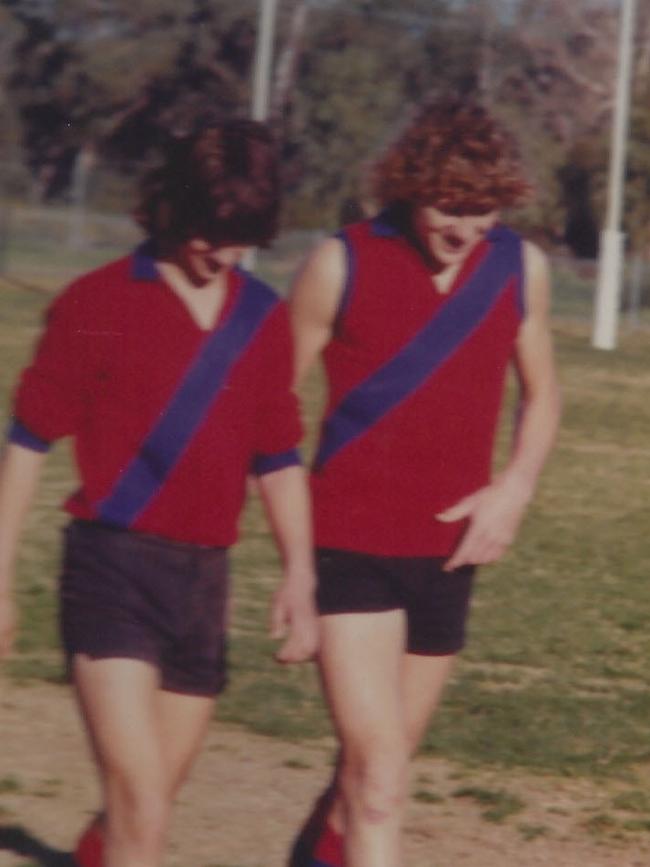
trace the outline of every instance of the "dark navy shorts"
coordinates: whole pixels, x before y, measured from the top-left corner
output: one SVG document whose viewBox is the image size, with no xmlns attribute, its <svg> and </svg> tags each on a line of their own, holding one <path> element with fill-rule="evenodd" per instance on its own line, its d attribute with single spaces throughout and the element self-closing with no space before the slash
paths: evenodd
<svg viewBox="0 0 650 867">
<path fill-rule="evenodd" d="M 410 653 L 425 655 L 449 655 L 459 652 L 465 644 L 465 627 L 468 616 L 475 566 L 464 566 L 451 572 L 441 570 L 447 558 L 435 557 L 387 557 L 334 549 L 318 548 L 316 561 L 318 578 L 317 601 L 319 614 L 366 613 L 401 609 L 405 611 L 407 623 L 406 651 Z"/>
<path fill-rule="evenodd" d="M 159 670 L 161 686 L 165 690 L 192 695 L 213 696 L 222 691 L 226 681 L 226 632 L 229 582 L 227 550 L 186 544 L 93 523 L 75 520 L 66 528 L 64 558 L 61 580 L 61 605 L 60 614 L 63 644 L 69 663 L 75 654 L 84 654 L 94 659 L 113 658 L 130 658 L 148 661 Z"/>
</svg>

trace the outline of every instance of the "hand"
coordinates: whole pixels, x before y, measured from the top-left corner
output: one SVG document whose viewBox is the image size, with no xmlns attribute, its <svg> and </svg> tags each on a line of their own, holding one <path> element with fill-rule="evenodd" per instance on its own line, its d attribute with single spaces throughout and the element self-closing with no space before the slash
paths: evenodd
<svg viewBox="0 0 650 867">
<path fill-rule="evenodd" d="M 271 626 L 270 633 L 272 638 L 284 641 L 274 656 L 279 663 L 293 663 L 306 661 L 313 658 L 318 647 L 318 619 L 313 596 L 314 581 L 310 579 L 310 582 L 285 580 L 274 596 L 271 611 Z"/>
<path fill-rule="evenodd" d="M 15 637 L 17 618 L 15 605 L 12 594 L 8 591 L 0 591 L 0 659 L 9 655 L 11 651 Z"/>
<path fill-rule="evenodd" d="M 502 556 L 514 540 L 530 499 L 530 492 L 523 486 L 502 477 L 491 484 L 462 499 L 445 511 L 436 515 L 437 519 L 446 522 L 454 522 L 469 518 L 469 525 L 458 547 L 443 567 L 445 571 L 451 571 L 463 565 L 470 564 L 480 565 L 494 562 Z"/>
</svg>

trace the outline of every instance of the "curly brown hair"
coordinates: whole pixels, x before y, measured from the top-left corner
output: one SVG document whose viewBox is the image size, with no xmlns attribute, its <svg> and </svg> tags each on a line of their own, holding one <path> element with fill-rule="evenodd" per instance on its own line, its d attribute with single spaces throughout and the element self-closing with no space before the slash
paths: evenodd
<svg viewBox="0 0 650 867">
<path fill-rule="evenodd" d="M 134 215 L 136 220 L 160 247 L 172 249 L 193 238 L 201 238 L 216 246 L 227 244 L 267 246 L 277 232 L 280 198 L 280 184 L 276 146 L 270 131 L 264 124 L 247 120 L 228 120 L 203 126 L 193 133 L 173 140 L 166 152 L 163 164 L 145 176 L 140 187 L 140 201 Z"/>
<path fill-rule="evenodd" d="M 484 213 L 521 203 L 531 194 L 531 187 L 524 174 L 514 140 L 494 117 L 480 104 L 469 100 L 445 99 L 427 105 L 423 108 L 371 170 L 370 181 L 371 192 L 383 206 L 435 207 L 444 212 L 457 214 Z"/>
</svg>

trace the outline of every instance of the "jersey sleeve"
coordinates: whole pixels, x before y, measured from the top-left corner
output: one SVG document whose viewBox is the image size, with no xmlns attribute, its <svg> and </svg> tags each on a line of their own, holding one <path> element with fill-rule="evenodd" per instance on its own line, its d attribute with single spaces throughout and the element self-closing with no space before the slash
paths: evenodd
<svg viewBox="0 0 650 867">
<path fill-rule="evenodd" d="M 294 373 L 293 364 L 293 345 L 286 303 L 281 303 L 274 312 L 268 325 L 263 368 L 260 372 L 260 385 L 256 445 L 252 469 L 257 476 L 302 463 L 297 446 L 303 436 L 298 400 L 293 388 Z"/>
<path fill-rule="evenodd" d="M 46 452 L 54 440 L 76 433 L 89 397 L 87 386 L 89 367 L 92 363 L 92 336 L 84 321 L 82 300 L 73 289 L 68 289 L 51 304 L 47 311 L 44 330 L 37 344 L 33 359 L 20 378 L 14 395 L 13 414 L 8 436 L 10 441 L 36 451 Z"/>
</svg>

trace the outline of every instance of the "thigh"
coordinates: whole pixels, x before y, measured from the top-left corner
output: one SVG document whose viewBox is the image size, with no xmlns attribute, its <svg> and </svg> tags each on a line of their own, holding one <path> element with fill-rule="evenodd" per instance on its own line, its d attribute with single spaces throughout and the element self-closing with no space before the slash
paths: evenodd
<svg viewBox="0 0 650 867">
<path fill-rule="evenodd" d="M 102 776 L 134 781 L 134 785 L 164 787 L 165 777 L 160 740 L 156 697 L 159 690 L 159 674 L 155 667 L 141 660 L 117 658 L 105 659 L 92 659 L 86 655 L 76 654 L 71 663 L 73 680 L 84 721 Z"/>
<path fill-rule="evenodd" d="M 439 704 L 445 687 L 453 670 L 456 655 L 440 655 L 430 656 L 419 654 L 405 654 L 402 664 L 401 688 L 409 752 L 413 754 L 417 749 L 432 717 Z"/>
<path fill-rule="evenodd" d="M 401 686 L 410 752 L 416 750 L 431 718 L 438 706 L 452 671 L 456 656 L 465 644 L 465 632 L 475 571 L 474 567 L 467 566 L 450 573 L 443 571 L 444 558 L 408 558 L 396 561 L 396 576 L 404 602 L 407 621 L 407 652 L 402 663 Z"/>
<path fill-rule="evenodd" d="M 201 748 L 210 722 L 213 716 L 215 703 L 213 698 L 200 696 L 186 695 L 163 690 L 157 693 L 156 702 L 158 729 L 160 736 L 160 747 L 170 796 L 174 797 L 185 780 L 193 762 Z"/>
<path fill-rule="evenodd" d="M 87 730 L 100 770 L 104 776 L 116 775 L 146 789 L 153 785 L 170 800 L 177 792 L 199 750 L 214 709 L 214 699 L 168 692 L 160 689 L 160 677 L 156 668 L 139 660 L 125 659 L 93 660 L 81 654 L 73 658 L 72 671 L 77 695 Z"/>
<path fill-rule="evenodd" d="M 401 609 L 383 612 L 329 615 L 321 617 L 321 645 L 319 660 L 326 693 L 336 728 L 342 741 L 344 751 L 356 750 L 365 751 L 383 745 L 394 745 L 397 750 L 405 737 L 400 680 L 401 664 L 404 652 L 405 620 Z"/>
</svg>

